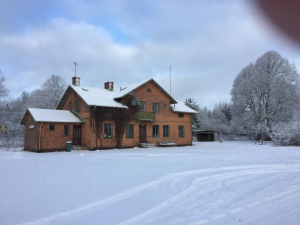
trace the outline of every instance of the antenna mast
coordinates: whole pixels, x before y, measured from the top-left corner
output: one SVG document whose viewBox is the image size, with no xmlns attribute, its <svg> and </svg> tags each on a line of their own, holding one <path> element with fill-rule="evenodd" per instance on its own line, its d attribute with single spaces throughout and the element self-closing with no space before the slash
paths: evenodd
<svg viewBox="0 0 300 225">
<path fill-rule="evenodd" d="M 171 65 L 170 67 L 170 96 L 171 94 Z"/>
<path fill-rule="evenodd" d="M 76 62 L 72 62 L 75 66 L 75 78 L 76 76 L 76 67 L 80 65 Z"/>
</svg>

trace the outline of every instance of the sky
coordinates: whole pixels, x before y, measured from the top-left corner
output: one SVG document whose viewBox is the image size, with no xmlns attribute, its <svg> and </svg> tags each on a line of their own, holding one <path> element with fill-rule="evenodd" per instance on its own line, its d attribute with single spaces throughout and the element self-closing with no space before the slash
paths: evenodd
<svg viewBox="0 0 300 225">
<path fill-rule="evenodd" d="M 300 70 L 300 46 L 290 40 L 270 23 L 252 0 L 188 0 L 184 1 L 176 0 L 153 0 L 149 1 L 119 0 L 114 1 L 94 0 L 42 0 L 0 0 L 0 68 L 2 75 L 6 78 L 5 85 L 10 91 L 8 99 L 16 98 L 24 91 L 30 92 L 40 87 L 52 74 L 61 76 L 70 84 L 75 72 L 74 62 L 78 63 L 77 76 L 81 78 L 81 85 L 103 88 L 106 81 L 113 81 L 115 89 L 141 81 L 153 78 L 178 101 L 184 101 L 188 98 L 194 99 L 201 108 L 205 106 L 210 109 L 220 102 L 230 102 L 230 92 L 234 79 L 242 69 L 269 50 L 276 51 L 291 62 Z"/>
</svg>

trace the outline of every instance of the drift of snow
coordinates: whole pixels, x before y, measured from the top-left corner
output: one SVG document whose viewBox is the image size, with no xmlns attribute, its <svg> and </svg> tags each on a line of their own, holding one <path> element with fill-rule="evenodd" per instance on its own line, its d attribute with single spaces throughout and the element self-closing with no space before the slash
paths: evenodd
<svg viewBox="0 0 300 225">
<path fill-rule="evenodd" d="M 0 195 L 0 224 L 135 224 L 245 224 L 249 225 L 266 224 L 286 224 L 293 225 L 299 224 L 300 218 L 300 147 L 273 147 L 269 145 L 256 145 L 252 142 L 232 142 L 214 143 L 197 143 L 193 146 L 145 149 L 119 149 L 103 151 L 81 151 L 46 153 L 41 154 L 19 151 L 0 151 L 0 178 L 1 182 Z"/>
</svg>

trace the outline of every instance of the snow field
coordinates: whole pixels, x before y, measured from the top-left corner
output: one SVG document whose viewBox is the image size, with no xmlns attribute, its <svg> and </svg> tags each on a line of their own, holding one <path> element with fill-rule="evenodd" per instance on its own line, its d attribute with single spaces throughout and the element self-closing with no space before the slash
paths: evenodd
<svg viewBox="0 0 300 225">
<path fill-rule="evenodd" d="M 181 147 L 146 149 L 127 149 L 89 152 L 85 151 L 48 153 L 40 154 L 18 151 L 14 152 L 0 151 L 0 177 L 1 181 L 0 198 L 0 224 L 234 224 L 300 224 L 300 148 L 292 147 L 273 147 L 269 145 L 256 145 L 252 142 L 231 142 L 215 143 L 197 143 L 193 146 Z"/>
</svg>

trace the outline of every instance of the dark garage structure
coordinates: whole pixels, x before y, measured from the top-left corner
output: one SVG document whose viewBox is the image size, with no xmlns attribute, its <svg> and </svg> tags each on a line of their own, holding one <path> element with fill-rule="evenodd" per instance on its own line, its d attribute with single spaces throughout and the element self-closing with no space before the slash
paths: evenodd
<svg viewBox="0 0 300 225">
<path fill-rule="evenodd" d="M 197 137 L 197 141 L 202 142 L 210 142 L 219 141 L 219 131 L 209 130 L 198 130 L 200 131 L 195 131 L 196 137 Z"/>
</svg>

